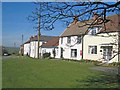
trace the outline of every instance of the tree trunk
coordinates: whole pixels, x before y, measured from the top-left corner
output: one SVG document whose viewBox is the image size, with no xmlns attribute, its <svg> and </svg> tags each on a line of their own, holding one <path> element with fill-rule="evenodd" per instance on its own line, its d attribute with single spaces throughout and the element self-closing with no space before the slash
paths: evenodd
<svg viewBox="0 0 120 90">
<path fill-rule="evenodd" d="M 39 53 L 40 40 L 40 14 L 38 17 L 38 42 L 37 55 L 38 60 L 40 57 L 40 53 L 39 55 L 40 51 Z"/>
</svg>

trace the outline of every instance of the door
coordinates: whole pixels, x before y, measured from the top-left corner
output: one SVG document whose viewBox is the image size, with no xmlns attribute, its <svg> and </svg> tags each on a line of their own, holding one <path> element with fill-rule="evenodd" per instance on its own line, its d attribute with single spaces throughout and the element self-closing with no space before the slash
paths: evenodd
<svg viewBox="0 0 120 90">
<path fill-rule="evenodd" d="M 63 48 L 61 48 L 61 58 L 63 58 Z"/>
<path fill-rule="evenodd" d="M 107 61 L 109 61 L 111 59 L 112 55 L 112 47 L 110 46 L 106 46 L 104 47 L 103 48 L 103 58 Z"/>
</svg>

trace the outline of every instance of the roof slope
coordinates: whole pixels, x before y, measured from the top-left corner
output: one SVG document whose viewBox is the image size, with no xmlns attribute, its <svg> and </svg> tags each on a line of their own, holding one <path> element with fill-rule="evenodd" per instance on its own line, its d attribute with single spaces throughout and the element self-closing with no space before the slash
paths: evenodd
<svg viewBox="0 0 120 90">
<path fill-rule="evenodd" d="M 30 40 L 29 40 L 24 43 L 25 44 L 31 43 L 30 42 Z"/>
<path fill-rule="evenodd" d="M 59 45 L 59 37 L 53 37 L 53 38 L 48 41 L 48 42 L 43 44 L 42 47 L 54 47 Z"/>
<path fill-rule="evenodd" d="M 88 21 L 79 22 L 79 21 L 75 23 L 73 22 L 68 26 L 60 36 L 63 37 L 68 36 L 72 36 L 85 34 L 89 31 L 87 31 L 90 26 L 90 25 L 93 21 L 93 19 L 92 19 Z M 113 32 L 120 30 L 120 15 L 111 15 L 113 16 L 109 16 L 106 18 L 110 20 L 110 21 L 106 23 L 106 30 L 103 24 L 98 24 L 92 26 L 102 26 L 103 27 L 100 32 L 100 33 L 107 32 L 111 32 L 115 31 Z"/>
<path fill-rule="evenodd" d="M 119 15 L 115 14 L 117 15 L 108 16 L 107 19 L 110 20 L 110 21 L 105 24 L 105 27 L 104 26 L 104 25 L 102 25 L 103 27 L 100 32 L 102 33 L 105 32 L 115 32 L 119 30 L 120 30 L 120 13 Z M 106 27 L 106 30 L 105 28 Z"/>
<path fill-rule="evenodd" d="M 61 37 L 68 36 L 81 35 L 86 33 L 88 26 L 87 24 L 86 26 L 84 22 L 79 22 L 79 21 L 75 23 L 74 22 L 69 25 L 64 31 L 61 35 Z"/>
<path fill-rule="evenodd" d="M 40 37 L 40 41 L 47 41 L 56 36 L 49 36 L 41 35 Z M 31 41 L 37 41 L 38 40 L 38 36 L 37 35 L 35 36 L 30 38 Z"/>
</svg>

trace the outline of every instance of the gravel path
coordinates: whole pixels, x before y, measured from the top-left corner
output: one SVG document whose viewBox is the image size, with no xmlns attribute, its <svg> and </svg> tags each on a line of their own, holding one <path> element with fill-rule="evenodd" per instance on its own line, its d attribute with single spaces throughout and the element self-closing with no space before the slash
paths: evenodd
<svg viewBox="0 0 120 90">
<path fill-rule="evenodd" d="M 111 73 L 116 74 L 120 74 L 120 70 L 117 68 L 107 67 L 98 66 L 90 68 L 91 69 L 101 71 Z"/>
</svg>

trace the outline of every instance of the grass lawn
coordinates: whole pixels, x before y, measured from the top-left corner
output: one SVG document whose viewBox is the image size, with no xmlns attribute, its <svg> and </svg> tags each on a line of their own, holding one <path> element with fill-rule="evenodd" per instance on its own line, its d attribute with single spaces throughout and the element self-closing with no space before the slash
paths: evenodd
<svg viewBox="0 0 120 90">
<path fill-rule="evenodd" d="M 94 65 L 90 63 L 88 63 L 82 62 L 82 63 L 70 61 L 56 60 L 42 60 L 34 59 L 26 57 L 19 57 L 21 58 L 15 57 L 17 58 L 6 58 L 6 60 L 3 60 L 2 65 L 2 76 L 3 74 L 2 82 L 3 88 L 116 88 L 118 87 L 117 76 L 115 75 L 110 74 L 92 70 L 88 68 L 94 67 Z"/>
</svg>

